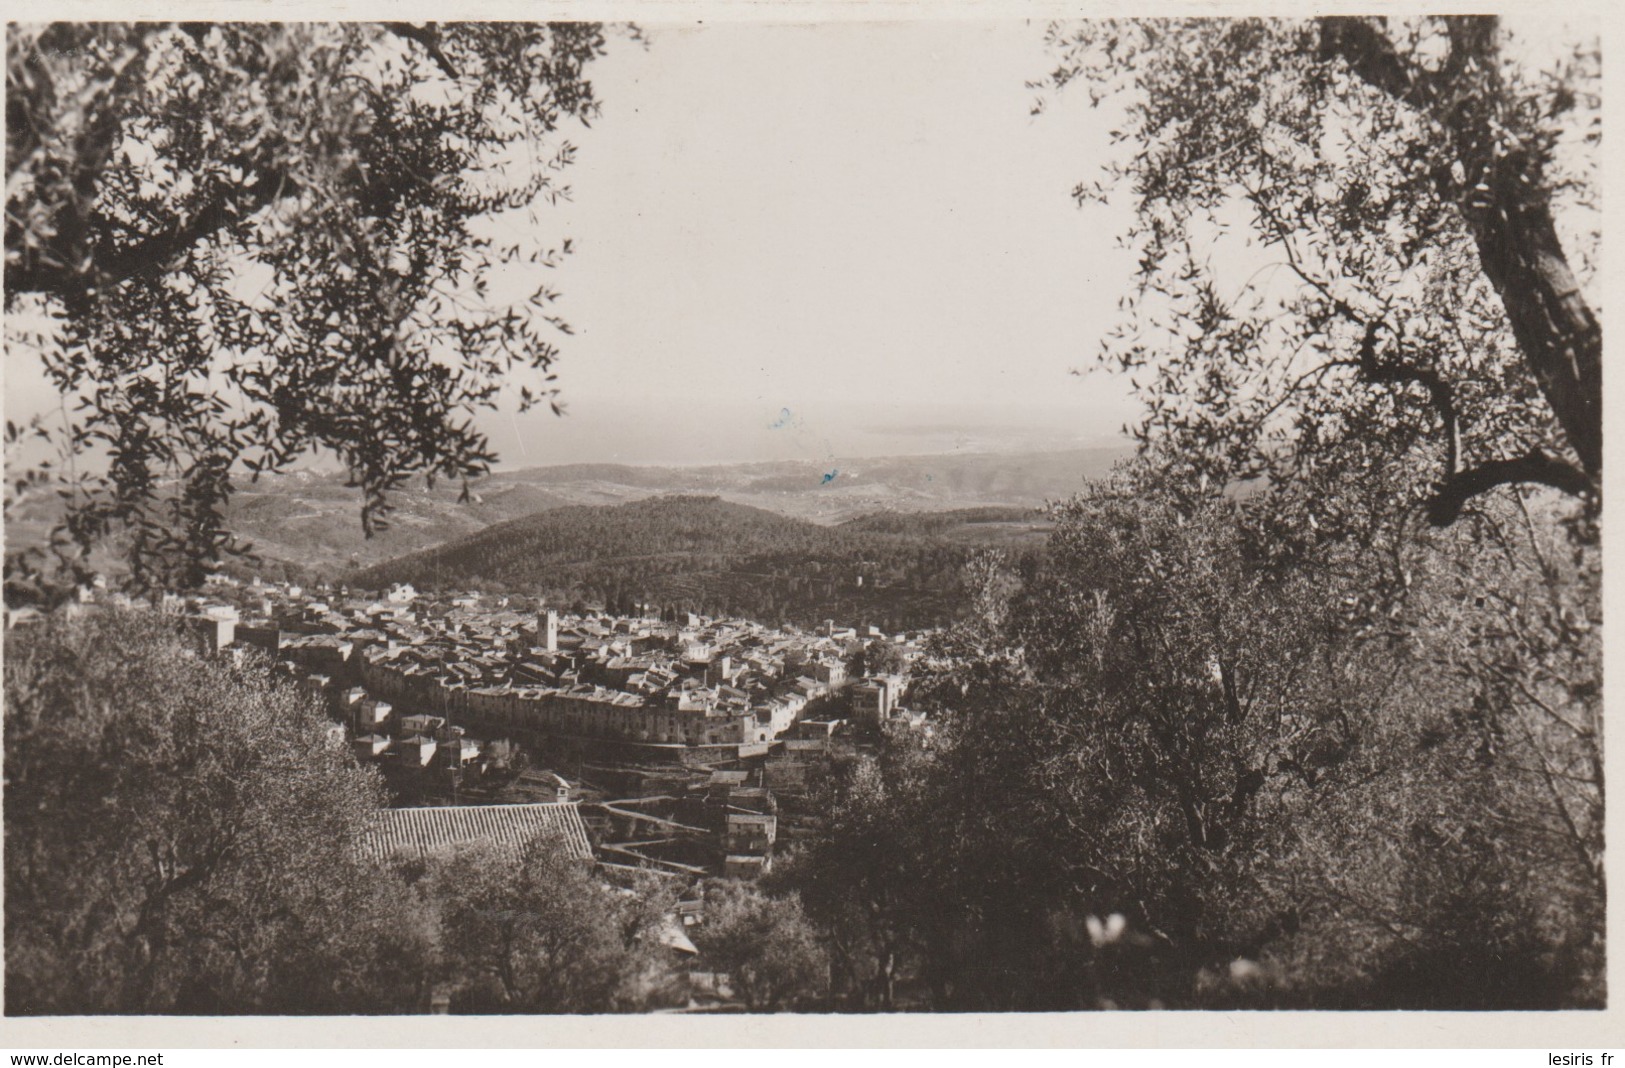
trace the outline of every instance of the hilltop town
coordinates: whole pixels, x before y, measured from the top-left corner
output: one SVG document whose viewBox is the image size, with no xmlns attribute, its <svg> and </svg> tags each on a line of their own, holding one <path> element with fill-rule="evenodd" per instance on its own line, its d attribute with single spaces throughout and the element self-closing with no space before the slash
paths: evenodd
<svg viewBox="0 0 1625 1068">
<path fill-rule="evenodd" d="M 889 634 L 828 622 L 812 630 L 674 612 L 619 616 L 593 610 L 564 612 L 532 599 L 467 592 L 430 597 L 405 584 L 381 591 L 320 588 L 216 576 L 194 597 L 165 597 L 159 608 L 181 615 L 203 649 L 247 663 L 256 657 L 322 703 L 331 716 L 331 740 L 347 745 L 357 762 L 379 766 L 400 808 L 564 804 L 573 807 L 561 829 L 606 867 L 650 869 L 678 876 L 756 876 L 770 868 L 776 841 L 816 826 L 818 815 L 804 805 L 808 769 L 872 742 L 884 727 L 929 731 L 925 716 L 904 706 L 911 669 L 925 656 L 926 631 Z M 370 848 L 379 853 L 502 835 L 475 822 L 385 819 Z M 91 588 L 81 601 L 117 604 L 128 598 Z"/>
</svg>

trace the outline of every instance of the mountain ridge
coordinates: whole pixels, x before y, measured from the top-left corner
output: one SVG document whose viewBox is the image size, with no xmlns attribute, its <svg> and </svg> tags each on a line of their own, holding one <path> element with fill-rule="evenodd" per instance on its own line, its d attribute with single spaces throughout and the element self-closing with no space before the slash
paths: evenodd
<svg viewBox="0 0 1625 1068">
<path fill-rule="evenodd" d="M 345 581 L 367 589 L 402 583 L 443 592 L 466 589 L 521 593 L 627 611 L 638 604 L 803 624 L 836 617 L 898 629 L 943 624 L 963 608 L 961 580 L 964 566 L 979 549 L 996 544 L 1017 558 L 1037 551 L 1048 526 L 1037 516 L 1013 522 L 1007 512 L 975 510 L 913 528 L 906 522 L 898 529 L 867 530 L 865 524 L 824 525 L 709 495 L 670 494 L 620 504 L 557 508 L 496 524 L 468 536 L 348 574 Z M 951 536 L 976 523 L 987 529 L 970 536 Z"/>
<path fill-rule="evenodd" d="M 674 493 L 706 493 L 776 513 L 831 526 L 875 511 L 921 512 L 997 506 L 1033 507 L 1077 493 L 1086 478 L 1102 476 L 1130 450 L 1103 447 L 1056 452 L 956 454 L 835 459 L 828 461 L 768 461 L 689 467 L 607 464 L 561 464 L 499 471 L 470 483 L 471 501 L 459 505 L 457 486 L 403 488 L 394 494 L 390 527 L 371 540 L 360 536 L 358 491 L 344 488 L 344 475 L 271 476 L 239 493 L 232 506 L 232 523 L 269 559 L 365 567 L 470 534 L 496 523 L 559 507 L 611 504 Z"/>
<path fill-rule="evenodd" d="M 876 513 L 910 514 L 984 507 L 1033 507 L 1077 493 L 1087 478 L 1101 476 L 1131 451 L 1127 445 L 1030 452 L 955 453 L 804 460 L 776 460 L 695 466 L 574 463 L 499 470 L 470 483 L 470 499 L 462 504 L 460 485 L 441 483 L 431 490 L 418 483 L 392 492 L 389 525 L 369 540 L 360 530 L 360 495 L 343 473 L 301 469 L 241 483 L 228 506 L 227 527 L 253 547 L 261 572 L 324 573 L 332 577 L 466 537 L 497 523 L 561 507 L 615 504 L 673 493 L 702 493 L 829 527 Z M 43 543 L 54 519 L 55 495 L 42 496 L 8 512 L 6 527 L 8 550 Z"/>
</svg>

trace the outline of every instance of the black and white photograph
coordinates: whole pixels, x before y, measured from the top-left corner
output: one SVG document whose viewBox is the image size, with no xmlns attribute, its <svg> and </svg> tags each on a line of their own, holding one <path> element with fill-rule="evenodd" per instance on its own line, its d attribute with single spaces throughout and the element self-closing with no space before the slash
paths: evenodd
<svg viewBox="0 0 1625 1068">
<path fill-rule="evenodd" d="M 295 20 L 254 5 L 243 20 L 46 19 L 6 25 L 3 1008 L 6 1018 L 739 1017 L 914 1019 L 1196 1020 L 1367 1019 L 1470 1013 L 1608 1016 L 1603 702 L 1602 39 L 1599 7 L 1471 13 L 1201 10 L 1166 16 L 967 5 L 950 18 L 892 7 L 825 18 L 789 3 L 522 22 L 449 6 L 438 21 Z"/>
</svg>

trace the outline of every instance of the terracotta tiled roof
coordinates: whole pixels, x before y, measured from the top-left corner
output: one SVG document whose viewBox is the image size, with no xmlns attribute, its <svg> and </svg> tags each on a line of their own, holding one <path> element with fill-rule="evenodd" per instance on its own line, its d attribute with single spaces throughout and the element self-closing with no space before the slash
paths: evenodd
<svg viewBox="0 0 1625 1068">
<path fill-rule="evenodd" d="M 424 856 L 439 848 L 485 840 L 516 854 L 536 836 L 546 830 L 561 836 L 572 855 L 585 860 L 593 856 L 578 804 L 565 802 L 475 806 L 447 806 L 385 810 L 360 845 L 363 854 L 380 859 L 399 854 Z"/>
</svg>

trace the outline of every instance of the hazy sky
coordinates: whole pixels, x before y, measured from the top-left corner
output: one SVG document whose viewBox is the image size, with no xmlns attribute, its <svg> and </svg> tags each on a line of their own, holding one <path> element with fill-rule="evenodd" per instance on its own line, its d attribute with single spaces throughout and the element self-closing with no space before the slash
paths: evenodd
<svg viewBox="0 0 1625 1068">
<path fill-rule="evenodd" d="M 580 250 L 558 277 L 565 315 L 577 329 L 558 368 L 569 417 L 539 414 L 486 422 L 508 465 L 586 459 L 708 461 L 1096 444 L 1112 440 L 1137 411 L 1124 378 L 1069 373 L 1090 367 L 1136 264 L 1114 244 L 1129 220 L 1127 203 L 1081 209 L 1069 196 L 1078 181 L 1093 178 L 1108 148 L 1109 105 L 1093 110 L 1084 92 L 1061 93 L 1035 118 L 1027 82 L 1052 69 L 1040 21 L 650 26 L 648 49 L 618 39 L 591 75 L 604 105 L 602 119 L 578 137 L 574 203 L 542 212 L 541 223 L 575 239 Z M 1540 58 L 1573 32 L 1562 19 L 1510 19 Z M 1255 250 L 1235 256 L 1243 277 L 1272 256 Z"/>
<path fill-rule="evenodd" d="M 1069 193 L 1104 146 L 1104 124 L 1080 93 L 1033 119 L 1026 81 L 1048 70 L 1040 23 L 1013 20 L 989 23 L 651 26 L 647 50 L 619 39 L 592 73 L 604 110 L 593 129 L 571 136 L 581 150 L 570 176 L 575 202 L 541 212 L 542 225 L 574 238 L 578 251 L 557 276 L 564 313 L 577 330 L 558 369 L 569 417 L 537 414 L 488 422 L 506 464 L 591 459 L 682 461 L 821 456 L 1098 442 L 1112 437 L 1133 410 L 1121 380 L 1068 373 L 1088 365 L 1131 266 L 1112 246 L 1118 222 L 1075 207 Z"/>
<path fill-rule="evenodd" d="M 1074 206 L 1069 193 L 1105 147 L 1105 122 L 1082 94 L 1064 95 L 1039 119 L 1028 114 L 1035 94 L 1023 84 L 1048 70 L 1041 22 L 646 25 L 648 47 L 618 36 L 590 72 L 604 110 L 592 128 L 563 131 L 580 149 L 569 175 L 574 201 L 535 209 L 542 234 L 573 239 L 577 252 L 546 280 L 564 295 L 559 310 L 575 330 L 556 369 L 569 415 L 515 414 L 516 404 L 480 419 L 507 466 L 576 461 L 703 462 L 1069 446 L 1110 441 L 1133 411 L 1121 379 L 1069 374 L 1088 365 L 1132 265 L 1112 244 L 1124 218 Z M 7 360 L 7 415 L 14 418 L 57 407 L 57 397 L 24 357 Z"/>
<path fill-rule="evenodd" d="M 546 280 L 564 295 L 559 310 L 575 329 L 556 369 L 569 415 L 515 414 L 516 403 L 480 420 L 508 466 L 585 461 L 690 463 L 1088 445 L 1110 442 L 1137 411 L 1123 379 L 1088 370 L 1135 264 L 1114 242 L 1128 221 L 1127 204 L 1079 209 L 1069 194 L 1105 157 L 1110 116 L 1080 92 L 1059 94 L 1037 118 L 1026 83 L 1050 69 L 1041 22 L 1007 21 L 646 26 L 648 47 L 618 36 L 590 72 L 604 110 L 592 128 L 564 132 L 579 147 L 571 203 L 536 209 L 536 224 L 549 239 L 572 238 L 578 252 Z M 7 359 L 7 416 L 57 407 L 56 395 L 18 359 Z M 1556 39 L 1553 28 L 1535 22 L 1533 40 Z"/>
</svg>

